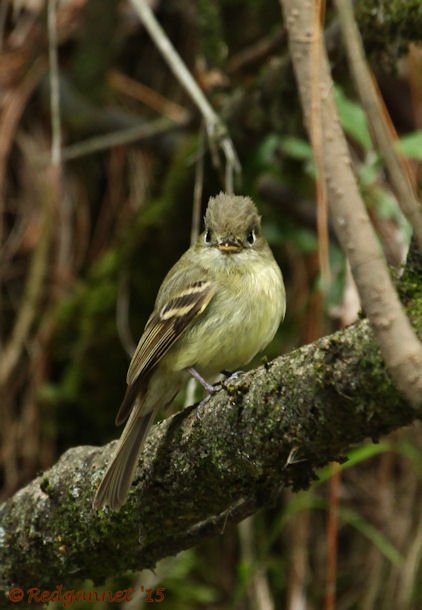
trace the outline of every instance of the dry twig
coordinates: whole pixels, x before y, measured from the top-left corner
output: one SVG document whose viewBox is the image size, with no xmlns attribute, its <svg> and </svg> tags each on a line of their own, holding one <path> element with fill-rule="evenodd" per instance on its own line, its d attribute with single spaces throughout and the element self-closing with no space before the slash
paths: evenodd
<svg viewBox="0 0 422 610">
<path fill-rule="evenodd" d="M 28 271 L 25 288 L 22 296 L 20 306 L 12 333 L 2 352 L 0 368 L 0 389 L 5 388 L 7 382 L 15 369 L 24 350 L 33 320 L 38 311 L 38 306 L 42 293 L 43 284 L 48 262 L 48 255 L 52 231 L 52 221 L 51 198 L 45 194 L 42 214 L 43 218 L 40 238 L 34 250 Z"/>
<path fill-rule="evenodd" d="M 131 127 L 106 134 L 90 138 L 64 148 L 62 152 L 63 160 L 70 160 L 91 154 L 117 146 L 160 135 L 178 127 L 175 123 L 165 118 L 160 118 L 146 123 L 142 123 L 138 126 Z"/>
<path fill-rule="evenodd" d="M 330 282 L 329 244 L 328 223 L 328 211 L 325 169 L 323 161 L 322 138 L 323 138 L 320 107 L 321 102 L 318 89 L 319 82 L 320 58 L 320 53 L 321 45 L 319 40 L 322 35 L 320 16 L 325 12 L 325 6 L 322 0 L 316 0 L 316 9 L 314 13 L 315 25 L 311 51 L 309 58 L 311 64 L 310 69 L 312 77 L 310 86 L 311 90 L 311 105 L 313 109 L 311 116 L 310 129 L 309 131 L 314 153 L 315 161 L 318 172 L 316 181 L 317 191 L 317 223 L 319 264 L 321 272 L 321 277 L 323 285 L 326 291 Z"/>
<path fill-rule="evenodd" d="M 141 21 L 176 77 L 185 89 L 199 110 L 204 120 L 211 148 L 220 147 L 225 157 L 226 163 L 225 167 L 226 171 L 225 189 L 229 192 L 233 192 L 234 173 L 240 172 L 240 164 L 233 144 L 227 132 L 227 128 L 211 106 L 162 28 L 156 19 L 147 2 L 143 0 L 131 0 L 134 7 Z M 216 163 L 218 158 L 214 154 L 213 158 Z"/>
<path fill-rule="evenodd" d="M 145 105 L 171 120 L 177 122 L 185 122 L 189 119 L 189 114 L 187 110 L 178 104 L 166 98 L 149 87 L 140 82 L 135 80 L 114 69 L 109 76 L 109 81 L 112 87 L 121 92 L 139 101 Z"/>
<path fill-rule="evenodd" d="M 203 189 L 204 175 L 204 155 L 203 157 L 204 149 L 204 129 L 202 128 L 199 134 L 198 145 L 198 150 L 195 169 L 195 178 L 192 213 L 192 219 L 190 240 L 190 244 L 193 245 L 196 241 L 199 235 L 201 222 L 200 214 L 201 212 L 201 205 Z"/>
<path fill-rule="evenodd" d="M 3 223 L 4 201 L 7 167 L 8 158 L 12 145 L 14 136 L 20 119 L 25 109 L 29 99 L 47 69 L 44 60 L 36 60 L 20 84 L 17 88 L 8 92 L 3 101 L 3 108 L 0 119 L 0 242 L 2 241 L 3 233 Z"/>
<path fill-rule="evenodd" d="M 61 128 L 60 105 L 59 66 L 58 68 L 57 33 L 57 0 L 49 0 L 48 5 L 48 38 L 50 90 L 50 104 L 52 132 L 52 139 L 51 160 L 53 165 L 59 167 L 61 164 L 62 132 Z"/>
</svg>

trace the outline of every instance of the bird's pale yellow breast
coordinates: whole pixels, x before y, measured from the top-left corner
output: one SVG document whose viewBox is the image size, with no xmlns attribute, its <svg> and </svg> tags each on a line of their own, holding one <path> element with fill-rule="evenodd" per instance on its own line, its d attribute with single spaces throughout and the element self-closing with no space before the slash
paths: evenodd
<svg viewBox="0 0 422 610">
<path fill-rule="evenodd" d="M 284 286 L 280 270 L 270 253 L 266 258 L 255 257 L 251 260 L 249 252 L 247 264 L 243 265 L 239 255 L 223 255 L 217 252 L 214 267 L 220 263 L 225 266 L 225 281 L 221 281 L 222 267 L 216 274 L 216 289 L 214 297 L 205 312 L 187 331 L 166 357 L 164 365 L 172 370 L 193 367 L 206 377 L 213 377 L 223 370 L 235 370 L 245 365 L 272 340 L 285 313 L 285 299 Z"/>
</svg>

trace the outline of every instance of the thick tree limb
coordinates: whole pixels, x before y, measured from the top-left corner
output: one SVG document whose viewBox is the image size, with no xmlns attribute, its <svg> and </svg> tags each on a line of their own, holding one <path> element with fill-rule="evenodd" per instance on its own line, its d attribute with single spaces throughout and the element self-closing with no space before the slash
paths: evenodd
<svg viewBox="0 0 422 610">
<path fill-rule="evenodd" d="M 208 535 L 222 533 L 227 522 L 236 522 L 273 501 L 282 485 L 298 489 L 308 487 L 314 476 L 314 469 L 332 460 L 341 459 L 350 446 L 369 437 L 376 438 L 421 416 L 396 391 L 384 367 L 381 356 L 367 321 L 363 320 L 345 330 L 319 340 L 242 376 L 201 406 L 188 408 L 156 426 L 147 443 L 127 505 L 118 513 L 91 511 L 92 497 L 112 451 L 113 442 L 104 448 L 78 447 L 67 451 L 53 468 L 35 480 L 0 507 L 0 590 L 13 586 L 54 588 L 58 582 L 66 588 L 81 579 L 91 578 L 98 582 L 123 571 L 153 566 L 158 560 L 195 544 Z M 422 278 L 420 256 L 413 251 L 416 262 L 402 281 L 402 293 L 419 334 L 422 330 Z M 291 449 L 296 449 L 296 463 L 287 464 Z"/>
</svg>

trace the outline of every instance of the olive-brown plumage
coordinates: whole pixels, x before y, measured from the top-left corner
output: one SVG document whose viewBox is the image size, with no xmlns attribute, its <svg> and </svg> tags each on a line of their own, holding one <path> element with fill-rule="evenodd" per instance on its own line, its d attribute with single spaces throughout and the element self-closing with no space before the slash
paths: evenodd
<svg viewBox="0 0 422 610">
<path fill-rule="evenodd" d="M 139 453 L 158 411 L 171 403 L 191 372 L 197 377 L 211 382 L 222 370 L 235 370 L 246 364 L 271 341 L 285 313 L 285 293 L 281 272 L 261 231 L 260 218 L 254 204 L 249 198 L 221 193 L 209 201 L 205 217 L 205 229 L 194 245 L 189 248 L 167 274 L 158 293 L 153 311 L 146 325 L 130 364 L 127 376 L 128 388 L 116 418 L 117 425 L 127 421 L 112 458 L 94 498 L 93 507 L 98 508 L 107 505 L 117 510 L 125 502 L 133 477 Z"/>
</svg>

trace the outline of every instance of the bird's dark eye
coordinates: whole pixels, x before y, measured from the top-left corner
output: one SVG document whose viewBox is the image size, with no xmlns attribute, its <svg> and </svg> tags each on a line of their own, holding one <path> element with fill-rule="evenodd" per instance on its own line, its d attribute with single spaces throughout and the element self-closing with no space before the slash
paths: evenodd
<svg viewBox="0 0 422 610">
<path fill-rule="evenodd" d="M 249 231 L 247 235 L 247 242 L 251 245 L 253 245 L 255 243 L 256 237 L 255 232 L 253 229 Z"/>
<path fill-rule="evenodd" d="M 212 237 L 210 229 L 207 229 L 205 233 L 204 239 L 205 243 L 209 244 L 211 241 Z"/>
</svg>

